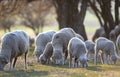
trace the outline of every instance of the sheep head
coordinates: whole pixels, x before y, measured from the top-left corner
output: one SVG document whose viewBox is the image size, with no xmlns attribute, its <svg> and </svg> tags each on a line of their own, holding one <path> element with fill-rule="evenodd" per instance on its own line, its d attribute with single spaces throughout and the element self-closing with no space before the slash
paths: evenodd
<svg viewBox="0 0 120 77">
<path fill-rule="evenodd" d="M 8 61 L 4 56 L 0 55 L 0 71 L 4 70 L 5 65 L 9 62 Z"/>
</svg>

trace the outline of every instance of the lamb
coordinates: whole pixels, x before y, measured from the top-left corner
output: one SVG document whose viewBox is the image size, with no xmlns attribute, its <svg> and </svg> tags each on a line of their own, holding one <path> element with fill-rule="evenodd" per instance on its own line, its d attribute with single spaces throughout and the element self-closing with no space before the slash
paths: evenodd
<svg viewBox="0 0 120 77">
<path fill-rule="evenodd" d="M 45 48 L 46 44 L 52 40 L 53 34 L 57 33 L 56 32 L 52 30 L 49 31 L 41 33 L 40 32 L 36 38 L 36 40 L 35 45 L 36 45 L 34 50 L 34 54 L 36 57 L 37 62 L 39 62 L 39 58 L 40 56 L 43 52 Z"/>
<path fill-rule="evenodd" d="M 101 62 L 107 64 L 111 63 L 110 62 L 110 57 L 114 65 L 115 64 L 116 64 L 117 59 L 119 58 L 116 53 L 115 44 L 110 40 L 106 38 L 102 37 L 101 37 L 96 40 L 95 49 L 95 63 L 97 66 L 97 59 L 99 50 L 103 51 L 101 53 Z M 103 62 L 103 60 L 104 60 L 104 61 Z"/>
<path fill-rule="evenodd" d="M 85 44 L 81 39 L 80 39 L 76 37 L 74 37 L 69 41 L 68 48 L 68 52 L 70 56 L 69 65 L 70 68 L 72 65 L 72 58 L 74 58 L 73 65 L 73 67 L 75 67 L 75 63 L 77 63 L 77 68 L 78 66 L 78 62 L 80 62 L 82 67 L 87 67 L 88 65 L 87 60 L 88 62 L 87 53 L 88 52 Z"/>
<path fill-rule="evenodd" d="M 10 71 L 14 69 L 12 68 L 14 68 L 18 57 L 24 54 L 25 54 L 25 68 L 27 68 L 26 61 L 26 59 L 29 47 L 29 37 L 24 31 L 18 30 L 16 31 L 15 31 L 5 34 L 2 39 L 2 46 L 0 54 L 0 70 L 4 70 L 5 65 L 9 63 L 10 61 L 10 65 L 9 69 Z M 12 62 L 14 58 L 14 62 L 12 64 Z"/>
<path fill-rule="evenodd" d="M 120 28 L 118 24 L 109 34 L 109 36 L 110 40 L 111 40 L 115 43 L 118 35 L 120 34 Z"/>
<path fill-rule="evenodd" d="M 96 39 L 100 37 L 106 37 L 106 35 L 103 27 L 99 27 L 101 28 L 98 28 L 93 36 L 92 40 L 94 43 Z"/>
<path fill-rule="evenodd" d="M 49 64 L 50 62 L 50 57 L 52 56 L 53 50 L 52 43 L 50 42 L 48 42 L 43 52 L 43 54 L 41 54 L 39 58 L 39 62 L 42 64 Z"/>
<path fill-rule="evenodd" d="M 56 64 L 64 64 L 68 54 L 67 49 L 68 43 L 71 38 L 76 36 L 76 34 L 72 28 L 64 28 L 55 33 L 53 37 L 51 43 L 52 41 L 53 48 L 52 61 Z"/>
<path fill-rule="evenodd" d="M 85 40 L 85 44 L 86 46 L 88 51 L 87 55 L 90 60 L 93 60 L 94 58 L 95 49 L 94 51 L 95 43 L 89 40 L 87 40 L 86 42 Z"/>
</svg>

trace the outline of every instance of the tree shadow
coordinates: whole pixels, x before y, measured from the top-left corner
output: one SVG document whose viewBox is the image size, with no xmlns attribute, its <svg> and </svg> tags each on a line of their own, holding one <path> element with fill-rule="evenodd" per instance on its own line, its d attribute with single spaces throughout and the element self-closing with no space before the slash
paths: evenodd
<svg viewBox="0 0 120 77">
<path fill-rule="evenodd" d="M 12 71 L 3 71 L 8 74 L 3 74 L 2 77 L 41 77 L 45 76 L 49 74 L 48 71 L 43 71 L 29 70 L 16 70 Z"/>
<path fill-rule="evenodd" d="M 55 64 L 46 64 L 46 66 L 48 66 L 60 68 L 69 68 L 69 67 L 68 63 L 67 63 L 63 65 Z"/>
<path fill-rule="evenodd" d="M 94 71 L 102 71 L 102 70 L 101 66 L 89 66 L 85 69 L 89 70 Z"/>
</svg>

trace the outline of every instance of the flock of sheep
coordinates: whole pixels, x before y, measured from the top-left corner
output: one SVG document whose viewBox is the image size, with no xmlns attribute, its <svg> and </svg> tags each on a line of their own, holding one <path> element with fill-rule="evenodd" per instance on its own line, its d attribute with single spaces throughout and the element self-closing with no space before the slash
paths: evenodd
<svg viewBox="0 0 120 77">
<path fill-rule="evenodd" d="M 104 64 L 116 64 L 117 60 L 120 59 L 119 55 L 118 55 L 120 47 L 120 34 L 117 38 L 116 42 L 114 41 L 112 41 L 104 37 L 100 37 L 96 39 L 95 43 L 90 40 L 85 41 L 83 37 L 75 32 L 73 29 L 69 28 L 64 28 L 56 32 L 51 30 L 51 31 L 44 32 L 39 34 L 38 35 L 36 38 L 35 45 L 34 54 L 38 63 L 45 64 L 49 64 L 51 63 L 64 65 L 68 60 L 69 64 L 69 67 L 88 67 L 88 61 L 92 61 L 97 65 L 98 62 L 102 62 Z M 10 32 L 4 35 L 2 39 L 1 49 L 0 54 L 0 70 L 4 70 L 5 65 L 9 63 L 10 63 L 10 65 L 9 70 L 13 70 L 13 67 L 14 69 L 18 57 L 24 54 L 25 54 L 25 68 L 27 68 L 26 58 L 29 50 L 30 45 L 30 39 L 28 35 L 23 31 L 19 30 L 11 32 Z"/>
</svg>

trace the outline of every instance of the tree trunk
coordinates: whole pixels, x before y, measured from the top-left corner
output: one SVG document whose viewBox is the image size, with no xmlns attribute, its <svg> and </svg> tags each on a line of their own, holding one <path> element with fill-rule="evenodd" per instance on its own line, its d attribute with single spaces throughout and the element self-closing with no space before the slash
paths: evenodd
<svg viewBox="0 0 120 77">
<path fill-rule="evenodd" d="M 87 0 L 82 0 L 82 1 L 81 5 L 82 3 L 80 13 L 78 8 L 79 0 L 68 0 L 69 5 L 69 9 L 68 16 L 69 14 L 68 21 L 68 27 L 70 27 L 74 29 L 77 33 L 83 36 L 86 41 L 87 39 L 87 37 L 86 32 L 84 27 L 84 23 L 83 25 L 84 22 L 84 19 L 86 14 L 87 6 Z"/>
<path fill-rule="evenodd" d="M 80 0 L 55 0 L 53 1 L 56 9 L 57 17 L 58 15 L 57 20 L 59 24 L 59 29 L 67 27 L 70 27 L 74 29 L 76 33 L 81 34 L 83 36 L 86 41 L 87 39 L 87 37 L 84 26 L 83 22 L 84 24 L 84 19 L 86 14 L 87 6 L 87 0 L 82 0 L 82 1 L 81 5 L 82 4 L 80 12 L 78 8 L 78 7 Z"/>
<path fill-rule="evenodd" d="M 102 17 L 101 19 L 100 15 L 101 13 L 98 8 L 97 8 L 95 3 L 93 2 L 90 1 L 92 0 L 88 0 L 89 3 L 96 16 L 97 17 L 101 27 L 103 27 Z"/>
<path fill-rule="evenodd" d="M 99 4 L 101 9 L 101 14 L 103 15 L 101 15 L 103 19 L 104 23 L 104 27 L 107 39 L 108 37 L 109 39 L 109 34 L 112 29 L 114 29 L 115 26 L 112 14 L 111 13 L 111 0 L 97 0 Z"/>
<path fill-rule="evenodd" d="M 115 25 L 118 25 L 119 23 L 119 2 L 120 4 L 119 0 L 115 0 Z"/>
<path fill-rule="evenodd" d="M 59 25 L 59 29 L 67 27 L 67 21 L 68 13 L 67 15 L 68 11 L 68 5 L 67 0 L 55 0 L 53 1 L 56 9 L 57 16 L 57 20 Z"/>
</svg>

